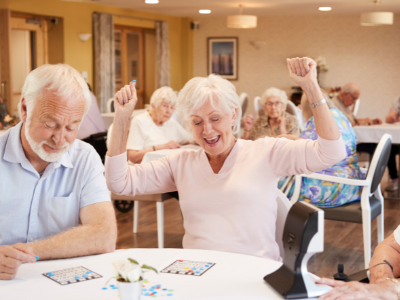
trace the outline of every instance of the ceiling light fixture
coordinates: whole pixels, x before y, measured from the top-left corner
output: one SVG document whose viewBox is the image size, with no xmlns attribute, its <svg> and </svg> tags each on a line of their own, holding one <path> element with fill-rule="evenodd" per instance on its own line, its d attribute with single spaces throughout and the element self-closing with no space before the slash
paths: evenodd
<svg viewBox="0 0 400 300">
<path fill-rule="evenodd" d="M 330 11 L 333 9 L 330 7 L 319 7 L 319 10 L 322 11 Z"/>
<path fill-rule="evenodd" d="M 148 4 L 158 4 L 159 2 L 159 0 L 145 0 L 145 3 Z"/>
<path fill-rule="evenodd" d="M 243 9 L 242 5 L 239 5 L 240 13 L 239 15 L 235 15 L 229 16 L 227 18 L 227 27 L 230 28 L 256 28 L 257 26 L 257 16 L 251 15 L 242 15 L 242 11 Z"/>
<path fill-rule="evenodd" d="M 377 11 L 375 12 L 365 13 L 361 14 L 361 25 L 364 26 L 371 26 L 388 25 L 392 25 L 394 17 L 393 12 L 383 12 Z M 379 5 L 381 1 L 379 0 L 374 0 L 375 5 Z"/>
<path fill-rule="evenodd" d="M 202 14 L 210 14 L 211 12 L 211 10 L 206 9 L 203 9 L 199 10 L 199 13 Z"/>
</svg>

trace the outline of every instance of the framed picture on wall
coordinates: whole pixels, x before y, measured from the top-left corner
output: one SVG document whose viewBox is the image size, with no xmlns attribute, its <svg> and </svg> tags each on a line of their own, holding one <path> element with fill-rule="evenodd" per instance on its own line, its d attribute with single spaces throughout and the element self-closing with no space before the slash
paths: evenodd
<svg viewBox="0 0 400 300">
<path fill-rule="evenodd" d="M 208 74 L 217 74 L 226 79 L 231 80 L 238 80 L 238 37 L 211 37 L 207 39 L 208 55 Z"/>
</svg>

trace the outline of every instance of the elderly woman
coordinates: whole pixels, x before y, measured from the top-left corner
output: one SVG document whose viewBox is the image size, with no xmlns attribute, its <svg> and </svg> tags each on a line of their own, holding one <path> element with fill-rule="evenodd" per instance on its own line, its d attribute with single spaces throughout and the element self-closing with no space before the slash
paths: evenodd
<svg viewBox="0 0 400 300">
<path fill-rule="evenodd" d="M 255 141 L 237 140 L 233 134 L 239 130 L 241 110 L 239 100 L 234 87 L 230 82 L 215 75 L 204 78 L 199 77 L 191 79 L 178 94 L 178 113 L 184 125 L 191 130 L 195 139 L 202 149 L 198 151 L 183 151 L 156 161 L 128 166 L 126 160 L 126 143 L 130 118 L 137 99 L 134 83 L 124 87 L 115 95 L 116 111 L 112 140 L 106 160 L 106 177 L 108 188 L 116 194 L 129 195 L 163 193 L 178 190 L 180 197 L 180 203 L 184 221 L 185 234 L 183 240 L 183 248 L 206 249 L 240 253 L 273 259 L 281 260 L 278 245 L 275 240 L 277 181 L 281 175 L 315 172 L 326 168 L 345 158 L 345 147 L 337 126 L 324 100 L 316 80 L 316 63 L 310 58 L 294 58 L 287 61 L 291 77 L 309 94 L 310 103 L 313 107 L 317 130 L 320 137 L 317 141 L 306 140 L 292 141 L 285 139 L 266 138 Z"/>
<path fill-rule="evenodd" d="M 299 200 L 308 202 L 318 206 L 326 208 L 338 206 L 355 201 L 360 201 L 361 197 L 362 187 L 350 185 L 335 183 L 308 178 L 303 178 L 302 181 Z M 357 158 L 356 145 L 356 136 L 351 124 L 342 112 L 334 107 L 333 101 L 327 100 L 330 111 L 340 131 L 346 146 L 346 151 L 347 155 L 345 159 L 334 165 L 317 173 L 327 175 L 355 179 L 365 179 L 359 167 Z M 291 139 L 305 139 L 318 140 L 318 135 L 312 111 L 308 104 L 307 94 L 303 94 L 301 101 L 304 119 L 308 121 L 304 130 L 300 136 L 292 135 L 282 135 L 279 137 L 285 137 Z M 294 183 L 288 195 L 289 199 L 291 197 L 294 189 Z M 285 180 L 281 180 L 279 188 Z M 327 97 L 326 93 L 322 91 L 325 97 Z"/>
<path fill-rule="evenodd" d="M 250 114 L 244 119 L 244 130 L 243 139 L 247 139 L 254 140 L 265 137 L 275 137 L 281 134 L 300 134 L 300 126 L 296 117 L 286 112 L 286 108 L 288 99 L 285 92 L 273 87 L 266 90 L 261 97 L 261 102 L 265 111 L 265 115 L 260 116 L 254 123 L 254 117 Z"/>
<path fill-rule="evenodd" d="M 171 117 L 174 112 L 177 97 L 175 92 L 169 87 L 161 87 L 154 92 L 150 100 L 151 107 L 149 111 L 136 116 L 131 122 L 127 144 L 128 158 L 132 163 L 140 163 L 147 152 L 165 149 L 176 149 L 189 142 L 189 135 L 178 122 Z"/>
<path fill-rule="evenodd" d="M 400 226 L 398 226 L 396 230 L 387 238 L 378 245 L 375 250 L 369 265 L 370 277 L 370 284 L 366 284 L 358 282 L 349 282 L 337 281 L 325 278 L 320 279 L 317 283 L 330 285 L 335 288 L 318 299 L 327 300 L 364 299 L 389 300 L 391 299 L 395 300 L 400 299 L 400 283 L 399 279 L 393 279 L 400 277 Z"/>
</svg>

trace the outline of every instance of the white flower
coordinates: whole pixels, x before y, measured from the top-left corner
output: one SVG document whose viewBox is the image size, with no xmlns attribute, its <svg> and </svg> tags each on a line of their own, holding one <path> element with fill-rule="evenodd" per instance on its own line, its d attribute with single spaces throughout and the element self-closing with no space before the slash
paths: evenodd
<svg viewBox="0 0 400 300">
<path fill-rule="evenodd" d="M 135 282 L 139 280 L 141 276 L 142 272 L 141 268 L 139 265 L 131 263 L 130 261 L 126 260 L 123 260 L 114 262 L 113 263 L 116 273 L 116 277 L 120 276 L 124 279 L 129 282 Z"/>
</svg>

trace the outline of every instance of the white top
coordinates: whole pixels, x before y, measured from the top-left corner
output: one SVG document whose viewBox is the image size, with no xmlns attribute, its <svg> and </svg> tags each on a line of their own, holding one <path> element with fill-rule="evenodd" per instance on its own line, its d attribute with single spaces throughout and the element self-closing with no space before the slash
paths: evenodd
<svg viewBox="0 0 400 300">
<path fill-rule="evenodd" d="M 184 145 L 189 142 L 189 135 L 181 125 L 175 120 L 171 118 L 161 126 L 157 126 L 152 119 L 148 112 L 145 112 L 133 118 L 130 125 L 130 129 L 127 144 L 127 150 L 141 150 L 155 146 L 167 143 L 172 140 Z"/>
<path fill-rule="evenodd" d="M 185 249 L 204 249 L 247 254 L 281 261 L 279 247 L 275 240 L 275 231 L 277 211 L 277 183 L 280 176 L 304 173 L 308 174 L 322 170 L 342 160 L 346 155 L 343 139 L 330 141 L 320 138 L 316 141 L 304 139 L 293 141 L 282 138 L 268 138 L 252 141 L 239 139 L 229 154 L 218 174 L 214 174 L 204 150 L 194 151 L 181 151 L 158 160 L 127 167 L 127 152 L 113 157 L 106 156 L 105 174 L 109 190 L 117 194 L 131 196 L 147 194 L 155 194 L 178 191 L 184 223 L 185 233 L 182 244 Z"/>
<path fill-rule="evenodd" d="M 105 125 L 100 112 L 95 95 L 90 91 L 91 99 L 91 105 L 88 113 L 84 116 L 79 128 L 77 136 L 78 139 L 84 139 L 94 134 L 106 131 Z"/>
<path fill-rule="evenodd" d="M 394 232 L 394 236 L 397 243 L 400 245 L 400 225 L 399 225 Z"/>
</svg>

